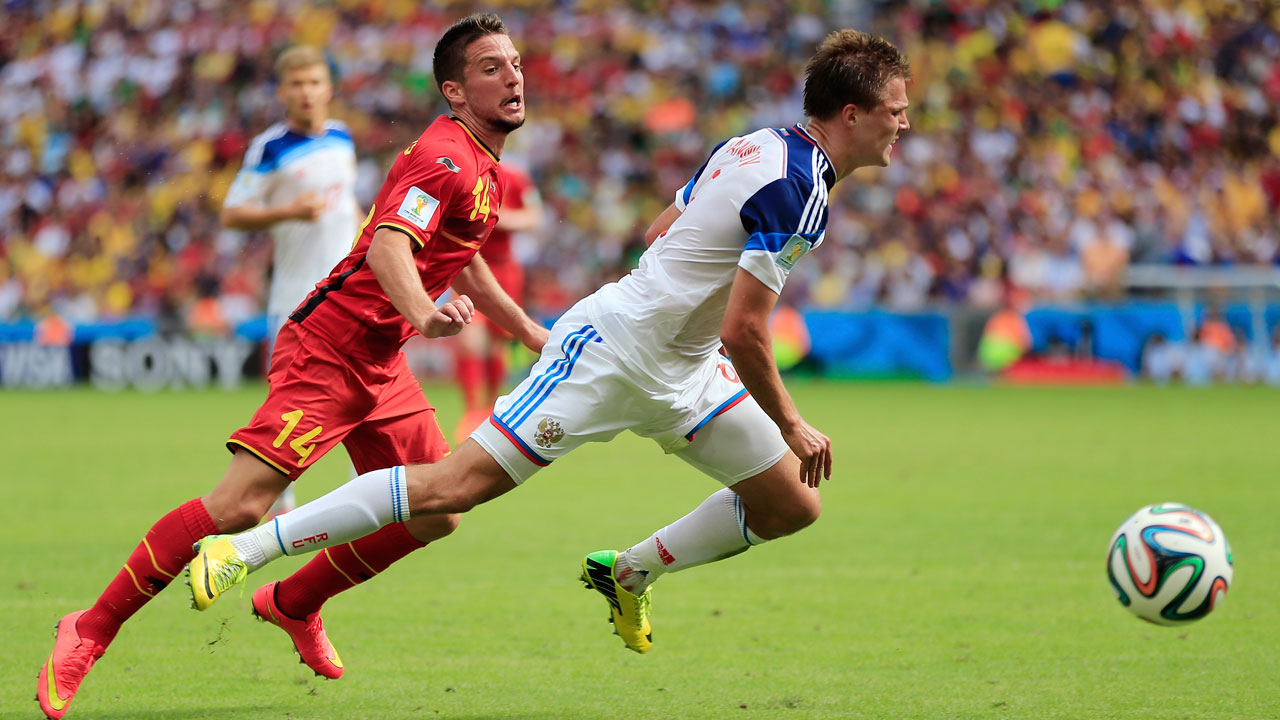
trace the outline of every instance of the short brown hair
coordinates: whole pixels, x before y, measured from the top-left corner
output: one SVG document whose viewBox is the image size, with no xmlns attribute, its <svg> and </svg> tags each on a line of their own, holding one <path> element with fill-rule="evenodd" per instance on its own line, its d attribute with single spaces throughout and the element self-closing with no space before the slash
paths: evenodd
<svg viewBox="0 0 1280 720">
<path fill-rule="evenodd" d="M 476 13 L 457 21 L 447 29 L 437 44 L 433 56 L 433 72 L 437 87 L 443 95 L 443 83 L 447 81 L 462 82 L 466 63 L 465 49 L 477 39 L 494 34 L 508 35 L 507 27 L 497 15 L 492 13 Z"/>
<path fill-rule="evenodd" d="M 911 76 L 910 65 L 898 49 L 884 39 L 851 29 L 843 29 L 831 33 L 822 41 L 813 57 L 806 63 L 803 102 L 806 116 L 817 119 L 827 118 L 838 112 L 847 104 L 854 104 L 861 108 L 873 107 L 884 101 L 889 80 L 898 77 L 908 81 Z"/>
<path fill-rule="evenodd" d="M 279 55 L 274 65 L 274 70 L 277 80 L 281 80 L 286 72 L 302 68 L 306 68 L 314 66 L 323 66 L 328 72 L 329 66 L 324 52 L 315 47 L 299 45 L 288 48 Z"/>
</svg>

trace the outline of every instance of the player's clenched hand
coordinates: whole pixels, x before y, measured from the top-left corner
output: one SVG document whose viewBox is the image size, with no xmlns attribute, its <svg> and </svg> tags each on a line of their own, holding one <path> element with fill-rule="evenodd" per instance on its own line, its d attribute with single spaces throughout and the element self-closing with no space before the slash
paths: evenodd
<svg viewBox="0 0 1280 720">
<path fill-rule="evenodd" d="M 293 217 L 298 220 L 309 221 L 317 220 L 323 213 L 325 206 L 324 200 L 313 191 L 306 191 L 300 195 L 294 200 L 293 207 Z"/>
<path fill-rule="evenodd" d="M 800 460 L 800 481 L 811 487 L 817 487 L 822 479 L 829 479 L 832 471 L 832 456 L 829 438 L 802 420 L 791 429 L 783 432 L 784 440 Z"/>
<path fill-rule="evenodd" d="M 427 320 L 423 335 L 429 338 L 445 337 L 458 334 L 465 326 L 471 322 L 474 314 L 474 305 L 467 295 L 459 295 L 458 297 L 440 305 L 434 313 Z"/>
</svg>

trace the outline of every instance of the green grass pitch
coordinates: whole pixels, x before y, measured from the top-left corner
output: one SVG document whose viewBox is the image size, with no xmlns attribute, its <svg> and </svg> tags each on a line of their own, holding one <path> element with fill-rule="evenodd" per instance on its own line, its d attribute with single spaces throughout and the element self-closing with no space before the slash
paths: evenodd
<svg viewBox="0 0 1280 720">
<path fill-rule="evenodd" d="M 630 434 L 569 456 L 519 490 L 467 515 L 457 533 L 326 606 L 326 624 L 349 669 L 341 681 L 323 681 L 298 664 L 284 633 L 250 619 L 248 592 L 231 594 L 206 614 L 190 611 L 181 584 L 162 594 L 130 622 L 84 684 L 68 717 L 143 720 L 177 718 L 906 718 L 1280 718 L 1280 485 L 1280 392 L 1253 388 L 1024 389 L 918 385 L 795 382 L 792 389 L 806 418 L 833 438 L 836 471 L 824 488 L 824 516 L 813 528 L 725 562 L 662 578 L 654 590 L 655 649 L 645 657 L 632 654 L 609 631 L 604 603 L 576 582 L 578 563 L 588 550 L 625 547 L 686 512 L 717 486 Z M 0 533 L 4 540 L 0 606 L 0 718 L 38 718 L 33 679 L 50 648 L 53 623 L 64 613 L 88 606 L 157 516 L 212 487 L 229 461 L 221 441 L 250 416 L 265 391 L 258 385 L 237 392 L 102 394 L 86 391 L 0 394 Z M 1107 541 L 1122 520 L 1143 504 L 1182 501 L 1212 514 L 1231 539 L 1238 571 L 1226 601 L 1211 617 L 1185 628 L 1159 628 L 1133 619 L 1113 598 L 1103 570 Z M 346 457 L 335 452 L 298 483 L 301 499 L 313 498 L 346 479 Z M 431 388 L 448 430 L 458 414 L 454 389 Z M 291 573 L 304 559 L 282 560 L 249 580 L 251 586 Z"/>
</svg>

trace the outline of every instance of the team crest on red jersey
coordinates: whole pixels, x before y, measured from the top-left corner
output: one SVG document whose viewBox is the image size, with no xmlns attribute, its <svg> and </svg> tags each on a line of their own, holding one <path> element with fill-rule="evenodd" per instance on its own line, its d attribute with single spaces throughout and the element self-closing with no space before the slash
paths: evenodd
<svg viewBox="0 0 1280 720">
<path fill-rule="evenodd" d="M 541 447 L 546 448 L 550 448 L 564 437 L 564 432 L 562 426 L 556 421 L 550 418 L 543 418 L 539 423 L 537 427 L 538 431 L 534 438 L 535 442 Z"/>
</svg>

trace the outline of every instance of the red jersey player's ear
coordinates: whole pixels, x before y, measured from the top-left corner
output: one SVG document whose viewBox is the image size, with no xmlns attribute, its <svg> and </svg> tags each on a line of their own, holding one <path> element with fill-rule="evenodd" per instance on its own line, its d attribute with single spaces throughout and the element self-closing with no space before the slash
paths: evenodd
<svg viewBox="0 0 1280 720">
<path fill-rule="evenodd" d="M 465 93 L 460 82 L 453 81 L 447 81 L 442 84 L 441 89 L 445 99 L 452 107 L 465 100 Z"/>
</svg>

